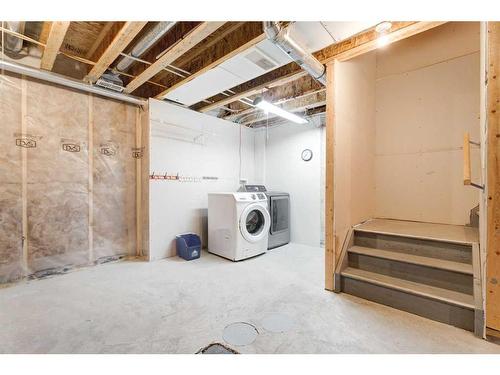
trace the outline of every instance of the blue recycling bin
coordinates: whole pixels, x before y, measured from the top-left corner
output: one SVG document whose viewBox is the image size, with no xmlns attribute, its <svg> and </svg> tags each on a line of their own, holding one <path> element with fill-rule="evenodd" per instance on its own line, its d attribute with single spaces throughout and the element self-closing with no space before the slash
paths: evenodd
<svg viewBox="0 0 500 375">
<path fill-rule="evenodd" d="M 187 233 L 185 234 L 181 234 L 176 236 L 176 241 L 177 255 L 182 258 L 186 260 L 191 260 L 199 258 L 201 254 L 201 242 L 200 238 L 197 234 L 191 233 Z"/>
</svg>

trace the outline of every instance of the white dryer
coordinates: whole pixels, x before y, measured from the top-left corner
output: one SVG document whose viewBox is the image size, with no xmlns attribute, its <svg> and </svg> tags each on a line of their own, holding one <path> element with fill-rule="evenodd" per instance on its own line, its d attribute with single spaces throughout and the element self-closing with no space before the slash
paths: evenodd
<svg viewBox="0 0 500 375">
<path fill-rule="evenodd" d="M 267 198 L 264 193 L 233 192 L 229 193 L 209 193 L 208 198 L 208 251 L 231 260 L 237 261 L 258 255 L 267 252 L 268 236 L 270 225 L 270 216 L 267 209 Z"/>
</svg>

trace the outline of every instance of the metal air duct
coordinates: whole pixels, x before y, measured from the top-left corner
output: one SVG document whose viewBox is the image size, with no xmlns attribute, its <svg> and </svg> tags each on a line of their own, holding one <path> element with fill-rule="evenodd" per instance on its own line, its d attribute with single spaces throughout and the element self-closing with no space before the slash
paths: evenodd
<svg viewBox="0 0 500 375">
<path fill-rule="evenodd" d="M 169 20 L 165 22 L 159 22 L 154 28 L 141 38 L 137 44 L 133 48 L 130 54 L 133 57 L 138 58 L 142 55 L 162 37 L 167 32 L 177 23 Z M 124 72 L 136 61 L 133 59 L 124 57 L 117 63 L 116 68 L 119 71 Z"/>
<path fill-rule="evenodd" d="M 326 86 L 326 69 L 324 65 L 311 54 L 306 51 L 299 43 L 290 37 L 288 28 L 282 28 L 277 22 L 271 21 L 263 21 L 263 28 L 268 39 L 285 53 L 303 69 L 309 73 L 315 80 Z"/>
<path fill-rule="evenodd" d="M 8 34 L 3 32 L 3 41 L 5 50 L 9 52 L 19 53 L 23 47 L 23 40 L 13 35 Z M 24 33 L 25 26 L 25 22 L 15 21 L 7 21 L 3 22 L 3 27 L 9 30 L 20 34 Z M 0 44 L 2 44 L 2 40 L 0 40 Z"/>
</svg>

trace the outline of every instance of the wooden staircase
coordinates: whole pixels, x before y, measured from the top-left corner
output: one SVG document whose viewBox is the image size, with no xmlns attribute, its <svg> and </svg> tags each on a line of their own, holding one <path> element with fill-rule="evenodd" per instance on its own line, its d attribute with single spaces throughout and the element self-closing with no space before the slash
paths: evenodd
<svg viewBox="0 0 500 375">
<path fill-rule="evenodd" d="M 382 219 L 372 219 L 351 229 L 346 240 L 341 256 L 341 261 L 335 276 L 336 292 L 340 291 L 441 322 L 472 331 L 480 337 L 483 332 L 483 319 L 478 238 L 477 229 L 468 227 Z"/>
</svg>

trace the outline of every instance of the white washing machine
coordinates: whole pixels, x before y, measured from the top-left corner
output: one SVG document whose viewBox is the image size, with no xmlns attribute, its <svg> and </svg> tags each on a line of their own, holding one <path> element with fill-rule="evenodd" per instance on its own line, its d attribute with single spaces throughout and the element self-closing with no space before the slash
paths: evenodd
<svg viewBox="0 0 500 375">
<path fill-rule="evenodd" d="M 267 207 L 267 198 L 264 193 L 232 192 L 230 193 L 209 193 L 208 198 L 208 251 L 231 260 L 236 261 L 255 256 L 266 252 L 268 245 L 268 236 L 270 225 L 270 217 Z"/>
</svg>

